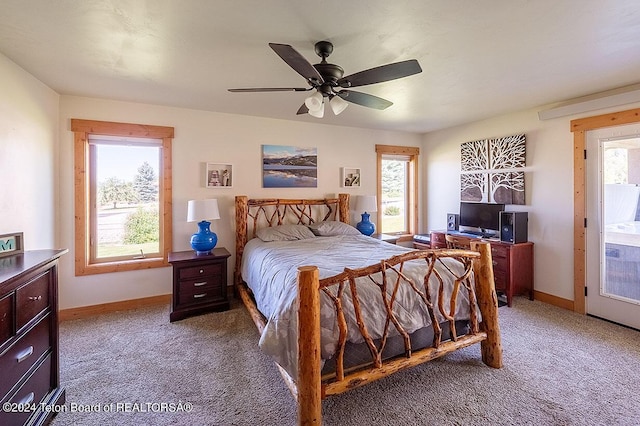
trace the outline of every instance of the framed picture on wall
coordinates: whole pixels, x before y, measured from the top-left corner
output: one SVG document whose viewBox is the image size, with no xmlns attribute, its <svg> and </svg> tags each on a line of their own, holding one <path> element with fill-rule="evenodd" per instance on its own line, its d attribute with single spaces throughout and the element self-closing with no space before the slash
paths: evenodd
<svg viewBox="0 0 640 426">
<path fill-rule="evenodd" d="M 0 235 L 0 257 L 13 255 L 22 253 L 24 252 L 23 239 L 23 232 L 16 232 L 16 233 Z"/>
<path fill-rule="evenodd" d="M 233 167 L 231 164 L 219 163 L 206 163 L 204 178 L 204 186 L 208 188 L 220 188 L 224 187 L 228 188 L 232 187 L 233 177 Z"/>
<path fill-rule="evenodd" d="M 317 177 L 318 159 L 317 148 L 313 147 L 283 146 L 277 145 L 262 145 L 263 169 L 263 188 L 289 188 L 310 187 L 317 188 Z"/>
<path fill-rule="evenodd" d="M 341 187 L 360 187 L 361 179 L 361 172 L 360 168 L 341 167 Z"/>
</svg>

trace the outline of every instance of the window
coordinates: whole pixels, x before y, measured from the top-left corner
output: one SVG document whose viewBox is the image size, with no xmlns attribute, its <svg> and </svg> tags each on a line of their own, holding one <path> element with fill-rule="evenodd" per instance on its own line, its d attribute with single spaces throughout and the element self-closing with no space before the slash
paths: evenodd
<svg viewBox="0 0 640 426">
<path fill-rule="evenodd" d="M 395 234 L 415 234 L 417 227 L 417 172 L 419 148 L 383 145 L 376 145 L 378 177 L 377 199 L 378 203 L 377 221 L 380 233 Z"/>
<path fill-rule="evenodd" d="M 171 247 L 171 145 L 174 128 L 154 126 L 71 119 L 71 128 L 74 133 L 75 189 L 75 227 L 76 275 L 83 275 L 152 268 L 168 266 L 167 257 Z"/>
</svg>

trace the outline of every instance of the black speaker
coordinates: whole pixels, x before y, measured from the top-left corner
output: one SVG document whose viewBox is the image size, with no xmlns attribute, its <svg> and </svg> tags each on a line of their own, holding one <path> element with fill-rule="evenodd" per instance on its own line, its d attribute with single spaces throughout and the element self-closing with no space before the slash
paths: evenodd
<svg viewBox="0 0 640 426">
<path fill-rule="evenodd" d="M 502 211 L 500 214 L 500 237 L 501 241 L 511 243 L 519 243 L 528 241 L 528 212 L 512 212 Z"/>
<path fill-rule="evenodd" d="M 449 213 L 447 215 L 447 231 L 458 231 L 459 229 L 459 214 Z"/>
</svg>

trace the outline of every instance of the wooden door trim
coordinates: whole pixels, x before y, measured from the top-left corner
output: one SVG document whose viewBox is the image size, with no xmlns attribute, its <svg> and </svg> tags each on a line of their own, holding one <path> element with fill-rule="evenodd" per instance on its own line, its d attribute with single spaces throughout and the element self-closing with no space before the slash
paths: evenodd
<svg viewBox="0 0 640 426">
<path fill-rule="evenodd" d="M 629 124 L 640 123 L 640 108 L 572 120 L 569 125 L 574 137 L 574 311 L 584 314 L 586 313 L 586 299 L 585 295 L 586 281 L 586 234 L 585 223 L 587 218 L 586 213 L 586 131 Z"/>
</svg>

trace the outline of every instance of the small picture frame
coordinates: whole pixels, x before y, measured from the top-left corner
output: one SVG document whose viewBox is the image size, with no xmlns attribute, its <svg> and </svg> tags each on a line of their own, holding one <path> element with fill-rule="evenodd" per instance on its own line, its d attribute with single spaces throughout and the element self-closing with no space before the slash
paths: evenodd
<svg viewBox="0 0 640 426">
<path fill-rule="evenodd" d="M 360 168 L 342 167 L 341 170 L 341 187 L 360 187 L 361 183 L 361 172 Z"/>
<path fill-rule="evenodd" d="M 231 188 L 233 181 L 233 167 L 231 164 L 219 163 L 206 163 L 204 181 L 204 186 L 207 188 Z"/>
<path fill-rule="evenodd" d="M 6 234 L 0 235 L 0 257 L 9 256 L 23 253 L 24 251 L 23 232 L 15 232 L 17 233 Z"/>
</svg>

